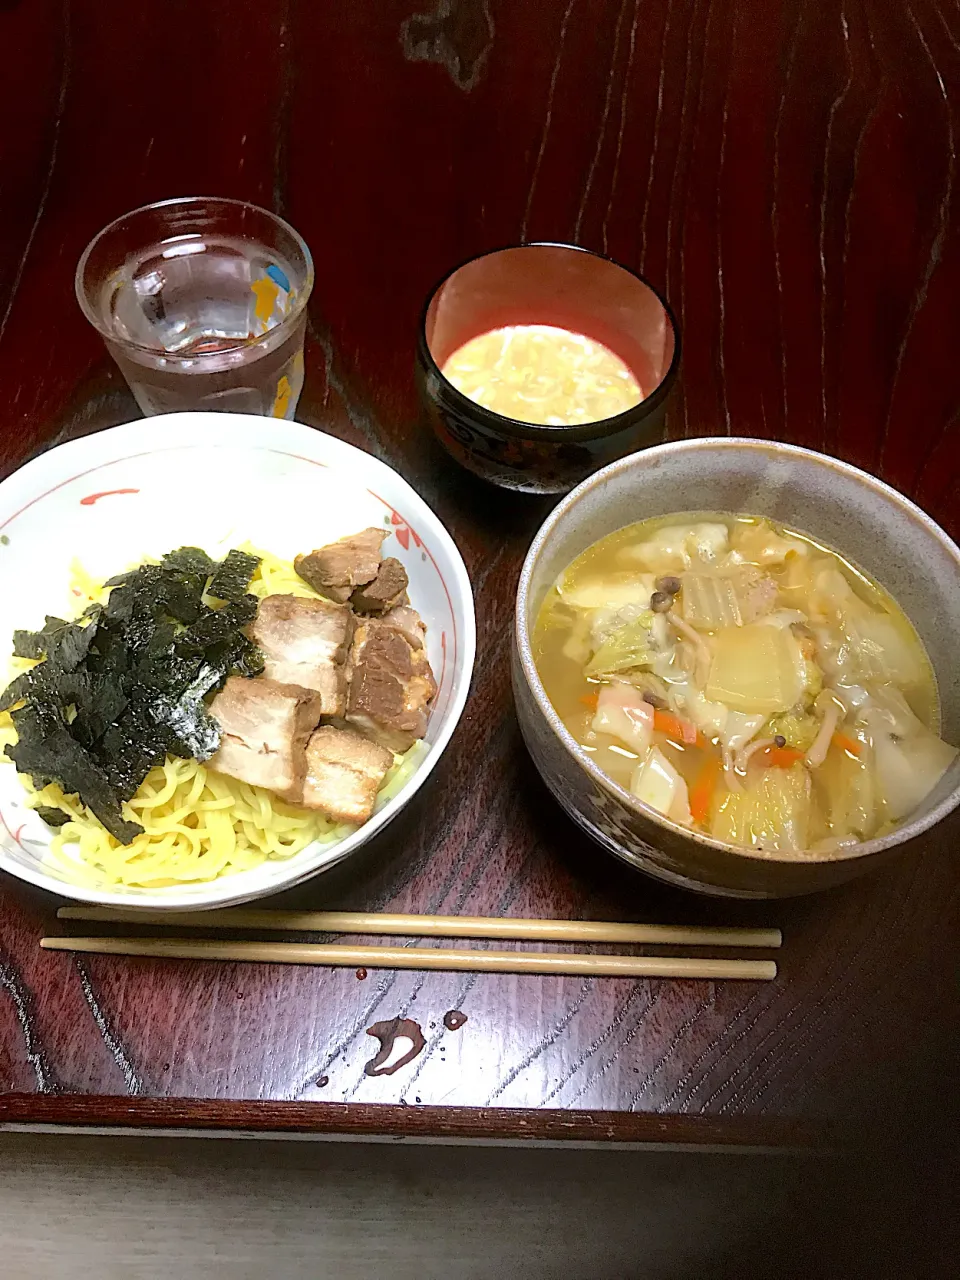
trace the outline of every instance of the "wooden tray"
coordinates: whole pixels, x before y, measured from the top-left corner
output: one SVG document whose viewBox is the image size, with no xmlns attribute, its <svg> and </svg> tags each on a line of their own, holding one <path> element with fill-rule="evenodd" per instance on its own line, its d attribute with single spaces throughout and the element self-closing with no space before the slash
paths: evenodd
<svg viewBox="0 0 960 1280">
<path fill-rule="evenodd" d="M 957 76 L 946 20 L 882 5 L 834 30 L 811 5 L 748 24 L 737 9 L 687 3 L 423 6 L 262 3 L 243 14 L 222 0 L 187 10 L 139 11 L 105 0 L 91 16 L 44 0 L 0 12 L 0 36 L 19 53 L 5 73 L 17 108 L 0 126 L 6 197 L 0 206 L 0 460 L 5 473 L 48 443 L 136 416 L 136 407 L 72 299 L 72 268 L 89 236 L 124 209 L 167 195 L 219 192 L 275 206 L 306 235 L 318 265 L 300 417 L 384 457 L 414 484 L 457 537 L 476 590 L 480 645 L 473 694 L 456 737 L 422 797 L 368 850 L 277 905 L 781 925 L 786 936 L 779 981 L 763 985 L 466 976 L 82 959 L 37 950 L 57 903 L 4 878 L 0 898 L 0 1121 L 437 1137 L 771 1145 L 815 1143 L 856 1127 L 875 1090 L 922 1040 L 945 1038 L 957 1024 L 958 870 L 955 823 L 884 874 L 825 896 L 777 904 L 722 904 L 668 890 L 619 866 L 567 822 L 542 786 L 519 740 L 507 677 L 513 594 L 522 553 L 550 504 L 489 489 L 453 467 L 420 427 L 411 374 L 418 310 L 434 282 L 458 259 L 521 238 L 576 239 L 642 269 L 673 301 L 684 333 L 683 375 L 669 421 L 674 436 L 730 431 L 824 447 L 886 476 L 953 528 L 960 445 L 955 341 L 960 271 L 945 81 Z M 428 1048 L 395 1076 L 369 1078 L 370 1024 L 402 1013 L 421 1022 Z M 442 1024 L 452 1008 L 469 1016 L 455 1033 Z"/>
</svg>

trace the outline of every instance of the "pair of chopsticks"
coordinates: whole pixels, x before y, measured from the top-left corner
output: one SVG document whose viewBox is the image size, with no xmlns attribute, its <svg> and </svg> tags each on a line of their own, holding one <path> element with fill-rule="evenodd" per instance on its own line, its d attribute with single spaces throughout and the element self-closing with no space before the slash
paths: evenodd
<svg viewBox="0 0 960 1280">
<path fill-rule="evenodd" d="M 41 938 L 43 949 L 142 957 L 239 961 L 395 969 L 552 974 L 556 975 L 714 979 L 771 980 L 777 976 L 774 961 L 680 956 L 622 956 L 608 954 L 375 946 L 158 937 L 58 937 Z M 110 908 L 62 907 L 57 916 L 65 920 L 210 929 L 331 933 L 420 937 L 508 939 L 529 942 L 642 944 L 721 948 L 780 948 L 783 939 L 779 929 L 700 927 L 514 918 L 292 911 L 239 908 L 191 913 L 131 911 Z"/>
</svg>

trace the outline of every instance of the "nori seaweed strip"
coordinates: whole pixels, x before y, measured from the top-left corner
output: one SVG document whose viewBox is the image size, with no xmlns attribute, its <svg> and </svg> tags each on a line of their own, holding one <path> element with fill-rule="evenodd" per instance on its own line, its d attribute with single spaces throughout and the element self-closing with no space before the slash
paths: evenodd
<svg viewBox="0 0 960 1280">
<path fill-rule="evenodd" d="M 116 681 L 95 673 L 86 674 L 88 685 L 85 697 L 74 699 L 76 714 L 70 726 L 73 736 L 85 746 L 94 748 L 111 725 L 115 724 L 126 708 L 129 702 L 124 682 Z"/>
<path fill-rule="evenodd" d="M 18 653 L 41 658 L 36 666 L 16 677 L 0 695 L 0 709 L 10 709 L 19 741 L 6 749 L 20 772 L 30 775 L 38 788 L 55 781 L 67 794 L 77 794 L 117 839 L 128 844 L 142 829 L 122 816 L 121 803 L 134 795 L 149 771 L 169 754 L 203 761 L 219 747 L 220 728 L 207 711 L 205 700 L 232 672 L 252 677 L 263 669 L 263 656 L 243 631 L 256 614 L 259 600 L 244 591 L 258 559 L 232 551 L 219 568 L 198 548 L 183 548 L 166 556 L 160 565 L 148 564 L 117 578 L 105 605 L 90 605 L 78 623 L 48 616 L 41 632 L 17 632 Z M 217 590 L 239 593 L 218 609 L 203 603 L 209 575 L 224 570 Z"/>
<path fill-rule="evenodd" d="M 92 689 L 92 678 L 88 671 L 63 672 L 54 682 L 47 682 L 43 694 L 56 704 L 67 723 L 71 725 L 76 713 L 90 704 Z M 73 708 L 73 716 L 67 713 Z"/>
<path fill-rule="evenodd" d="M 219 747 L 221 734 L 218 723 L 208 714 L 203 699 L 210 691 L 221 686 L 226 677 L 226 672 L 205 664 L 189 687 L 176 699 L 162 695 L 155 699 L 151 709 L 155 721 L 167 730 L 167 748 L 174 754 L 202 762 L 210 758 Z"/>
<path fill-rule="evenodd" d="M 131 669 L 131 665 L 136 666 L 136 657 L 127 650 L 123 628 L 109 624 L 101 627 L 86 664 L 90 670 L 119 681 L 123 680 Z"/>
<path fill-rule="evenodd" d="M 234 655 L 233 665 L 239 675 L 249 678 L 262 674 L 265 668 L 265 659 L 260 647 L 248 640 L 241 650 Z"/>
<path fill-rule="evenodd" d="M 262 673 L 265 666 L 264 656 L 259 647 L 242 632 L 238 632 L 233 637 L 209 648 L 206 652 L 206 660 L 222 669 L 226 675 L 232 672 L 247 677 L 253 677 Z"/>
<path fill-rule="evenodd" d="M 25 659 L 40 659 L 46 656 L 49 637 L 42 632 L 33 632 L 22 630 L 15 630 L 13 637 L 13 653 L 15 657 Z"/>
<path fill-rule="evenodd" d="M 163 569 L 176 571 L 189 574 L 198 574 L 206 580 L 216 569 L 216 562 L 200 548 L 185 546 L 167 554 L 162 558 L 161 565 Z"/>
<path fill-rule="evenodd" d="M 163 578 L 163 602 L 167 613 L 178 622 L 185 625 L 193 623 L 202 615 L 206 578 L 199 575 L 184 575 L 181 579 L 172 574 L 166 573 Z"/>
<path fill-rule="evenodd" d="M 0 712 L 6 711 L 28 697 L 34 685 L 33 669 L 20 673 L 0 694 Z"/>
<path fill-rule="evenodd" d="M 137 664 L 133 672 L 133 679 L 137 687 L 147 690 L 157 690 L 170 694 L 177 694 L 188 686 L 196 677 L 204 660 L 201 652 L 185 656 L 179 654 L 171 648 L 164 652 L 146 653 Z"/>
<path fill-rule="evenodd" d="M 152 767 L 162 764 L 167 751 L 167 743 L 159 732 L 151 714 L 141 706 L 128 706 L 115 724 L 107 729 L 97 747 L 98 756 L 102 760 L 105 773 L 121 799 L 130 800 Z"/>
<path fill-rule="evenodd" d="M 182 653 L 201 651 L 225 640 L 251 621 L 256 615 L 259 600 L 251 595 L 244 595 L 240 600 L 226 604 L 220 609 L 206 609 L 198 621 L 184 631 L 177 640 L 177 651 Z"/>
<path fill-rule="evenodd" d="M 85 626 L 73 625 L 58 634 L 55 646 L 48 653 L 47 662 L 56 662 L 64 672 L 73 672 L 82 664 L 95 639 L 98 629 L 98 623 L 93 621 Z"/>
<path fill-rule="evenodd" d="M 98 630 L 98 620 L 94 619 L 85 625 L 66 622 L 62 619 L 47 617 L 44 628 L 39 632 L 15 631 L 14 636 L 14 655 L 21 658 L 34 659 L 45 659 L 63 671 L 73 671 L 82 662 L 95 638 Z"/>
<path fill-rule="evenodd" d="M 71 820 L 71 815 L 58 808 L 49 806 L 37 806 L 35 811 L 47 825 L 57 828 L 61 827 Z"/>
<path fill-rule="evenodd" d="M 132 614 L 134 599 L 131 583 L 134 575 L 130 575 L 126 581 L 115 587 L 110 593 L 104 609 L 104 617 L 106 621 L 114 624 L 127 622 Z"/>
<path fill-rule="evenodd" d="M 14 656 L 27 659 L 40 659 L 46 656 L 57 644 L 59 633 L 74 625 L 62 619 L 47 615 L 43 628 L 38 633 L 20 630 L 14 632 Z"/>
<path fill-rule="evenodd" d="M 19 742 L 7 746 L 6 752 L 15 762 L 19 772 L 30 775 L 35 785 L 40 787 L 55 780 L 66 794 L 77 794 L 83 803 L 90 808 L 108 831 L 123 844 L 130 843 L 143 829 L 138 824 L 126 821 L 122 816 L 120 800 L 108 777 L 91 754 L 73 738 L 63 720 L 51 712 L 50 706 L 36 707 L 29 706 L 13 714 Z"/>
<path fill-rule="evenodd" d="M 134 685 L 144 684 L 152 686 L 156 684 L 166 685 L 170 677 L 167 669 L 175 654 L 174 643 L 181 628 L 174 623 L 164 621 L 158 623 L 148 641 L 136 652 L 126 652 L 127 669 Z M 184 675 L 183 683 L 187 683 L 193 672 Z"/>
<path fill-rule="evenodd" d="M 260 562 L 260 557 L 236 550 L 230 550 L 224 560 L 217 568 L 208 587 L 208 593 L 211 597 L 226 601 L 238 601 L 245 595 L 251 579 Z"/>
<path fill-rule="evenodd" d="M 129 596 L 129 612 L 126 619 L 125 638 L 127 645 L 138 651 L 147 645 L 157 630 L 158 619 L 163 615 L 163 574 L 159 566 L 145 565 L 130 583 L 119 589 L 125 596 Z M 111 594 L 110 605 L 113 601 L 116 591 Z"/>
</svg>

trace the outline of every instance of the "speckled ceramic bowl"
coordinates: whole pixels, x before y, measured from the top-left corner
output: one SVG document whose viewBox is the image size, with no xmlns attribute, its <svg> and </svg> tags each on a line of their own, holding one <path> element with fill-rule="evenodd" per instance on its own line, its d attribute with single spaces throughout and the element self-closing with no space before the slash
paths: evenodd
<svg viewBox="0 0 960 1280">
<path fill-rule="evenodd" d="M 930 837 L 931 829 L 960 803 L 960 763 L 956 761 L 920 810 L 893 832 L 826 859 L 752 853 L 697 834 L 666 819 L 611 781 L 578 745 L 551 707 L 533 662 L 529 635 L 545 594 L 560 572 L 592 543 L 629 523 L 677 512 L 729 511 L 769 517 L 823 541 L 876 578 L 896 599 L 917 628 L 937 673 L 942 703 L 943 737 L 960 744 L 960 665 L 956 660 L 956 638 L 960 633 L 960 550 L 924 512 L 890 487 L 854 467 L 805 449 L 751 439 L 705 438 L 657 446 L 615 462 L 581 484 L 557 506 L 540 529 L 525 560 L 517 595 L 514 688 L 521 730 L 541 775 L 566 812 L 604 847 L 633 866 L 663 880 L 708 894 L 754 898 L 782 897 L 814 891 L 849 880 Z"/>
</svg>

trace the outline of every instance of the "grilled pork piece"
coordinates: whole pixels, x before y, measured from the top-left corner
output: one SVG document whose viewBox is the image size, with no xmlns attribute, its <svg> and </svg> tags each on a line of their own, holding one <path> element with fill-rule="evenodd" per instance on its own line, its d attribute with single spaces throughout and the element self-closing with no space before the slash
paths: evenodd
<svg viewBox="0 0 960 1280">
<path fill-rule="evenodd" d="M 345 662 L 353 629 L 353 615 L 348 606 L 322 600 L 301 598 L 290 595 L 267 596 L 261 603 L 251 629 L 252 637 L 263 653 L 265 661 L 264 676 L 269 680 L 303 687 L 321 695 L 323 715 L 342 716 L 346 708 L 346 679 Z"/>
<path fill-rule="evenodd" d="M 253 679 L 231 676 L 212 702 L 210 712 L 221 728 L 221 746 L 208 763 L 208 767 L 253 785 L 265 787 L 296 803 L 300 801 L 306 768 L 306 742 L 322 713 L 322 698 L 309 690 L 263 678 Z"/>
<path fill-rule="evenodd" d="M 425 734 L 429 706 L 438 689 L 420 636 L 419 644 L 411 638 L 412 618 L 404 617 L 402 627 L 388 615 L 385 619 L 358 619 L 348 665 L 349 687 L 346 719 L 356 728 L 392 751 L 404 752 Z"/>
<path fill-rule="evenodd" d="M 397 558 L 389 557 L 384 559 L 375 578 L 367 585 L 357 588 L 350 597 L 350 603 L 359 612 L 381 615 L 405 601 L 409 579 L 402 563 Z"/>
<path fill-rule="evenodd" d="M 409 644 L 415 649 L 425 649 L 426 626 L 417 611 L 407 604 L 392 608 L 381 621 L 397 630 L 408 639 Z"/>
<path fill-rule="evenodd" d="M 372 582 L 377 575 L 381 562 L 381 545 L 388 533 L 385 529 L 370 528 L 305 555 L 296 556 L 294 563 L 296 571 L 309 585 L 332 600 L 345 603 L 356 588 Z"/>
<path fill-rule="evenodd" d="M 335 821 L 359 824 L 366 822 L 372 814 L 378 790 L 394 759 L 391 752 L 350 729 L 322 726 L 310 737 L 306 751 L 307 769 L 302 802 L 306 807 L 320 810 Z"/>
</svg>

